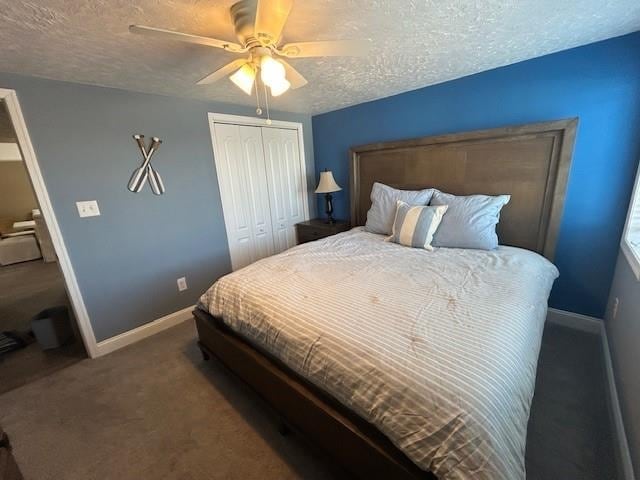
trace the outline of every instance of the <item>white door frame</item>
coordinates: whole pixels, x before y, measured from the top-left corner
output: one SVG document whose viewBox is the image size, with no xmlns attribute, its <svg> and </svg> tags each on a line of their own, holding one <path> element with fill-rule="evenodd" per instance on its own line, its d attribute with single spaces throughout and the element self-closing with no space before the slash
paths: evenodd
<svg viewBox="0 0 640 480">
<path fill-rule="evenodd" d="M 87 310 L 57 221 L 30 137 L 24 119 L 15 90 L 0 88 L 0 100 L 4 100 L 11 121 L 16 135 L 17 141 L 43 217 L 50 234 L 54 249 L 57 255 L 59 263 L 65 282 L 68 295 L 74 311 L 77 322 L 87 354 L 92 358 L 98 355 L 96 341 Z"/>
<path fill-rule="evenodd" d="M 216 142 L 215 127 L 216 123 L 230 124 L 235 125 L 296 130 L 298 139 L 299 154 L 301 162 L 301 174 L 303 178 L 304 184 L 308 189 L 308 184 L 303 129 L 303 123 L 277 120 L 271 120 L 271 124 L 267 124 L 265 119 L 261 118 L 209 112 L 208 117 L 213 149 L 214 168 L 216 168 L 216 175 L 218 175 L 216 164 L 215 155 L 218 150 Z M 309 221 L 309 192 L 307 192 L 303 206 L 304 212 L 304 219 Z M 223 208 L 223 214 L 229 249 L 230 251 L 232 247 L 229 240 L 228 226 L 230 222 Z M 220 177 L 217 182 L 220 184 Z"/>
</svg>

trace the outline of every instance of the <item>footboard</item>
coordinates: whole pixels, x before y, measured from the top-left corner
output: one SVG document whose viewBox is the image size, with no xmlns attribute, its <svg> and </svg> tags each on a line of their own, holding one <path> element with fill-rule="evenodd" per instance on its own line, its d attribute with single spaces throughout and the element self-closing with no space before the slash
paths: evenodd
<svg viewBox="0 0 640 480">
<path fill-rule="evenodd" d="M 360 478 L 429 479 L 434 480 L 435 476 L 418 468 L 377 429 L 350 411 L 328 395 L 306 381 L 279 361 L 260 351 L 238 336 L 217 319 L 201 309 L 195 309 L 194 313 L 199 337 L 199 344 L 205 359 L 214 356 L 233 373 L 246 383 L 280 414 L 284 422 L 312 442 L 350 472 Z"/>
</svg>

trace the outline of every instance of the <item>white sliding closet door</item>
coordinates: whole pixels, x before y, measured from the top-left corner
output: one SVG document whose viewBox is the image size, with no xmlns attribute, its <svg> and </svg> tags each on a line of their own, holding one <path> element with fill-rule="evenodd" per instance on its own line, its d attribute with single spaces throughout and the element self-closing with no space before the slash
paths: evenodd
<svg viewBox="0 0 640 480">
<path fill-rule="evenodd" d="M 246 126 L 217 123 L 214 125 L 215 135 L 215 158 L 232 264 L 234 271 L 259 259 L 274 254 L 274 249 L 271 215 L 269 206 L 270 198 L 267 188 L 263 142 L 260 127 Z"/>
<path fill-rule="evenodd" d="M 264 143 L 266 170 L 271 211 L 271 217 L 275 251 L 280 252 L 296 245 L 295 224 L 304 221 L 307 215 L 305 211 L 307 191 L 306 182 L 301 167 L 300 150 L 298 142 L 298 135 L 296 130 L 277 128 L 262 128 L 262 135 Z"/>
</svg>

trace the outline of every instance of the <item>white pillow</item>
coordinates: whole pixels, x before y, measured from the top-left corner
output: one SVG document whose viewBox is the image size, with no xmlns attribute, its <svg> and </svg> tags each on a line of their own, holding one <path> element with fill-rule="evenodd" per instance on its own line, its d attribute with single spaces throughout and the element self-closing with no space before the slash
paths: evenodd
<svg viewBox="0 0 640 480">
<path fill-rule="evenodd" d="M 399 190 L 377 182 L 373 186 L 371 192 L 371 197 L 372 205 L 367 214 L 367 220 L 365 226 L 365 230 L 369 232 L 388 235 L 392 234 L 392 228 L 396 212 L 398 201 L 402 201 L 411 206 L 424 206 L 428 205 L 435 191 L 434 189 L 428 189 L 416 191 L 403 190 Z"/>
</svg>

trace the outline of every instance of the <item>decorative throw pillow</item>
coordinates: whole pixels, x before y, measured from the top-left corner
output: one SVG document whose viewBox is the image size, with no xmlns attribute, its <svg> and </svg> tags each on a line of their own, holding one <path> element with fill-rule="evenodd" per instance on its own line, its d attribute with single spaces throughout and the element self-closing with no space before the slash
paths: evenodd
<svg viewBox="0 0 640 480">
<path fill-rule="evenodd" d="M 457 196 L 437 191 L 433 195 L 430 205 L 434 206 L 443 205 L 448 205 L 447 213 L 433 239 L 433 246 L 444 247 L 490 250 L 497 248 L 498 240 L 496 229 L 502 207 L 510 201 L 510 195 L 489 196 L 483 195 Z"/>
<path fill-rule="evenodd" d="M 371 192 L 371 197 L 372 205 L 367 214 L 367 220 L 365 226 L 365 230 L 372 233 L 390 235 L 396 211 L 396 204 L 399 200 L 411 205 L 419 205 L 424 206 L 428 205 L 435 190 L 431 189 L 419 190 L 420 191 L 399 190 L 377 182 L 373 186 Z"/>
<path fill-rule="evenodd" d="M 447 205 L 439 206 L 413 206 L 401 201 L 397 201 L 396 215 L 392 227 L 392 234 L 387 240 L 406 246 L 417 248 L 422 248 L 428 250 L 433 250 L 431 243 L 434 235 L 447 209 Z"/>
</svg>

